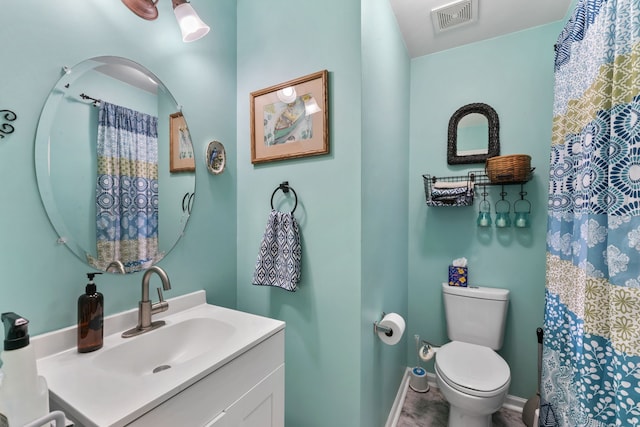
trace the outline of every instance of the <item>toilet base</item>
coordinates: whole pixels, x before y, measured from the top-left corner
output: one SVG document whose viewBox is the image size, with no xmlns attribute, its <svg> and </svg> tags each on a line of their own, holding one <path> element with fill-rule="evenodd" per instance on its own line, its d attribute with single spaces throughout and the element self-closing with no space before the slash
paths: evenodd
<svg viewBox="0 0 640 427">
<path fill-rule="evenodd" d="M 486 415 L 470 415 L 465 413 L 458 408 L 450 405 L 448 427 L 492 427 L 492 414 Z"/>
<path fill-rule="evenodd" d="M 478 397 L 465 394 L 454 389 L 441 378 L 438 367 L 437 362 L 435 363 L 436 382 L 441 392 L 450 405 L 448 427 L 492 427 L 492 417 L 493 413 L 499 410 L 505 400 L 509 382 L 496 395 L 489 397 Z"/>
</svg>

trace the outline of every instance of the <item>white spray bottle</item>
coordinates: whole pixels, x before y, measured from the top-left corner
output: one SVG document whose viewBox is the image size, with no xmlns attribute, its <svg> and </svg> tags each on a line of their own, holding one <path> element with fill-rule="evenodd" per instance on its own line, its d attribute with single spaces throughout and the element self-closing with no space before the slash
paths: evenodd
<svg viewBox="0 0 640 427">
<path fill-rule="evenodd" d="M 20 427 L 32 421 L 49 413 L 48 388 L 44 377 L 38 376 L 34 348 L 29 342 L 28 325 L 28 320 L 12 312 L 1 314 L 5 332 L 4 349 L 1 355 L 3 376 L 0 386 L 0 427 Z"/>
</svg>

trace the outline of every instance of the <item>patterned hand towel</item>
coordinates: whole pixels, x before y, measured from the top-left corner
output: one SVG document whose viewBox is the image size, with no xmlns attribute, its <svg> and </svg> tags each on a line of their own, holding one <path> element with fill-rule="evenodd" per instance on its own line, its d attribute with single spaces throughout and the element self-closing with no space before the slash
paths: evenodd
<svg viewBox="0 0 640 427">
<path fill-rule="evenodd" d="M 473 202 L 473 191 L 471 188 L 463 187 L 457 188 L 447 188 L 445 189 L 433 188 L 431 194 L 431 199 L 426 203 L 431 206 L 470 206 Z"/>
<path fill-rule="evenodd" d="M 269 216 L 257 259 L 252 283 L 256 285 L 280 287 L 289 291 L 295 292 L 301 276 L 301 245 L 298 225 L 292 212 L 280 212 L 272 209 Z"/>
</svg>

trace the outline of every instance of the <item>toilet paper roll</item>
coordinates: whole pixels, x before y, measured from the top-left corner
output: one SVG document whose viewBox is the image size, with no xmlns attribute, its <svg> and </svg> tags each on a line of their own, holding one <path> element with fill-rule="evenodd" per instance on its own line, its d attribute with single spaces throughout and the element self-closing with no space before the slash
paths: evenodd
<svg viewBox="0 0 640 427">
<path fill-rule="evenodd" d="M 379 337 L 382 342 L 388 345 L 394 345 L 398 343 L 402 337 L 405 329 L 405 322 L 403 318 L 399 314 L 395 313 L 390 313 L 385 315 L 378 325 L 391 329 L 391 332 L 388 334 L 380 330 L 377 332 Z"/>
<path fill-rule="evenodd" d="M 426 361 L 424 362 L 431 360 L 435 355 L 436 350 L 433 346 L 423 345 L 420 350 L 419 352 L 419 356 L 421 360 Z"/>
</svg>

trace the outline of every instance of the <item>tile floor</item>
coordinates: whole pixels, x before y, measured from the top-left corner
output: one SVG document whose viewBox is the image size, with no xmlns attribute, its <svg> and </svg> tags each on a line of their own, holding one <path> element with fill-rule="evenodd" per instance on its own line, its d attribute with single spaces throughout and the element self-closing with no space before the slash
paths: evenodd
<svg viewBox="0 0 640 427">
<path fill-rule="evenodd" d="M 418 393 L 408 388 L 404 403 L 396 427 L 446 427 L 448 418 L 449 405 L 436 387 L 431 386 L 429 391 L 425 393 Z M 521 413 L 503 408 L 493 416 L 493 427 L 525 427 L 521 417 Z"/>
</svg>

